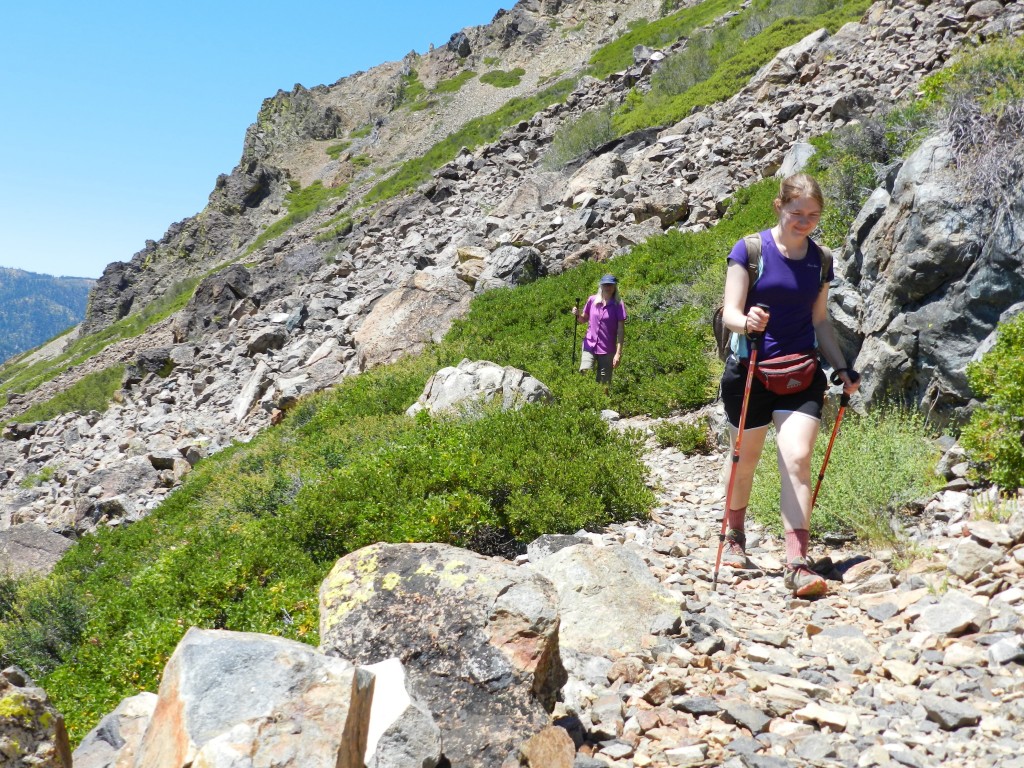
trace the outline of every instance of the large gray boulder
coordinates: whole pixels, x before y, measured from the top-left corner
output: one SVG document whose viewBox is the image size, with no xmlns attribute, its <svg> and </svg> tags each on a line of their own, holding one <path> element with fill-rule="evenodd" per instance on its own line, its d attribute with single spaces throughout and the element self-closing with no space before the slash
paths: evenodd
<svg viewBox="0 0 1024 768">
<path fill-rule="evenodd" d="M 67 734 L 62 716 L 51 705 L 45 692 L 34 684 L 23 671 L 16 667 L 9 667 L 0 672 L 0 758 L 4 766 L 20 767 L 37 766 L 41 768 L 72 768 L 72 757 Z"/>
<path fill-rule="evenodd" d="M 182 313 L 175 322 L 173 331 L 175 343 L 199 339 L 204 335 L 218 329 L 226 327 L 231 318 L 231 312 L 237 302 L 250 296 L 253 290 L 252 276 L 247 268 L 239 264 L 234 264 L 207 277 L 199 284 Z"/>
<path fill-rule="evenodd" d="M 466 313 L 472 293 L 471 289 L 449 269 L 428 268 L 415 274 L 407 284 L 384 295 L 375 304 L 354 335 L 360 365 L 363 370 L 385 363 L 392 362 L 405 355 L 418 353 L 426 344 L 440 341 L 451 326 L 454 319 Z"/>
<path fill-rule="evenodd" d="M 518 247 L 509 245 L 498 248 L 487 257 L 483 268 L 476 281 L 474 289 L 477 294 L 490 289 L 515 286 L 531 282 L 547 273 L 539 250 L 531 247 Z"/>
<path fill-rule="evenodd" d="M 365 665 L 398 656 L 405 666 L 409 693 L 430 709 L 441 731 L 445 755 L 452 765 L 500 765 L 526 734 L 536 732 L 548 724 L 548 713 L 565 679 L 558 652 L 558 619 L 555 588 L 546 579 L 502 560 L 488 558 L 466 550 L 439 544 L 375 544 L 341 558 L 320 587 L 320 633 L 322 650 Z"/>
<path fill-rule="evenodd" d="M 9 572 L 19 576 L 27 574 L 45 574 L 50 572 L 67 549 L 71 547 L 73 542 L 64 537 L 32 523 L 25 523 L 0 532 L 0 573 Z"/>
<path fill-rule="evenodd" d="M 517 409 L 528 403 L 545 402 L 550 401 L 552 397 L 550 390 L 538 380 L 521 370 L 510 366 L 503 367 L 488 361 L 472 361 L 465 359 L 457 366 L 444 368 L 436 372 L 428 381 L 421 396 L 406 412 L 411 416 L 424 409 L 432 414 L 451 412 L 469 413 L 487 403 L 500 401 L 502 410 Z"/>
<path fill-rule="evenodd" d="M 254 765 L 273 765 L 282 768 L 362 768 L 373 688 L 373 675 L 342 659 L 328 657 L 313 648 L 294 641 L 264 635 L 191 628 L 166 664 L 159 691 L 159 698 L 138 752 L 135 768 L 250 768 Z"/>
<path fill-rule="evenodd" d="M 156 694 L 145 692 L 123 700 L 113 712 L 104 717 L 96 727 L 86 735 L 73 754 L 74 768 L 132 768 L 138 748 L 155 710 L 158 699 Z"/>
<path fill-rule="evenodd" d="M 966 199 L 952 170 L 953 157 L 947 136 L 930 137 L 903 164 L 890 191 L 877 190 L 854 225 L 836 270 L 843 283 L 834 292 L 832 306 L 841 340 L 863 375 L 862 396 L 870 402 L 892 393 L 905 398 L 941 422 L 962 421 L 972 396 L 964 371 L 1002 316 L 1024 293 L 1024 185 L 1018 185 L 1009 209 L 998 213 L 990 201 Z"/>
<path fill-rule="evenodd" d="M 549 579 L 558 591 L 560 623 L 559 642 L 567 666 L 575 666 L 572 655 L 609 657 L 618 653 L 640 652 L 644 640 L 654 629 L 681 617 L 680 603 L 657 580 L 643 561 L 634 551 L 621 546 L 599 547 L 576 545 L 562 549 L 531 563 L 531 569 Z"/>
</svg>

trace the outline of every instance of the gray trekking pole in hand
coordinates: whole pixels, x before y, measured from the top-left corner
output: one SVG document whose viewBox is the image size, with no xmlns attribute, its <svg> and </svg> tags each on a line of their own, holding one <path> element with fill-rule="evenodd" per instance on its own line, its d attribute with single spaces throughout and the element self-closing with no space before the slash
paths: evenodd
<svg viewBox="0 0 1024 768">
<path fill-rule="evenodd" d="M 573 314 L 573 330 L 572 357 L 572 361 L 571 365 L 575 370 L 575 358 L 576 344 L 578 321 L 578 317 L 575 311 Z M 580 302 L 579 298 L 575 299 L 574 309 L 578 311 Z"/>
<path fill-rule="evenodd" d="M 757 359 L 757 345 L 760 340 L 760 333 L 747 333 L 750 356 L 739 422 L 731 460 L 731 466 L 728 484 L 717 553 L 714 567 L 712 591 L 717 593 L 717 585 L 720 566 L 727 530 L 728 515 L 731 505 L 733 489 L 745 425 L 750 395 Z M 768 313 L 769 307 L 763 304 L 756 305 Z"/>
</svg>

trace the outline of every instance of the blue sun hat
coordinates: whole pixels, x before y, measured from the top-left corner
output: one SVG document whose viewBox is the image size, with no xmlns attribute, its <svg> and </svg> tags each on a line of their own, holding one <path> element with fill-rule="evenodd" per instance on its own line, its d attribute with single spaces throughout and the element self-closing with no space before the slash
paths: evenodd
<svg viewBox="0 0 1024 768">
<path fill-rule="evenodd" d="M 617 280 L 615 276 L 611 274 L 606 274 L 599 280 L 599 285 L 617 285 Z"/>
</svg>

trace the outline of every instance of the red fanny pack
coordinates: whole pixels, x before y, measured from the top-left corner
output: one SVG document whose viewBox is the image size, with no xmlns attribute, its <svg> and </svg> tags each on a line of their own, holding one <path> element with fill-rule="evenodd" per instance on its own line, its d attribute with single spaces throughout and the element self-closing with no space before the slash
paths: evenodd
<svg viewBox="0 0 1024 768">
<path fill-rule="evenodd" d="M 759 361 L 755 370 L 755 375 L 768 391 L 780 395 L 798 393 L 808 388 L 812 382 L 818 369 L 818 357 L 816 352 L 804 352 L 770 359 L 763 362 Z"/>
</svg>

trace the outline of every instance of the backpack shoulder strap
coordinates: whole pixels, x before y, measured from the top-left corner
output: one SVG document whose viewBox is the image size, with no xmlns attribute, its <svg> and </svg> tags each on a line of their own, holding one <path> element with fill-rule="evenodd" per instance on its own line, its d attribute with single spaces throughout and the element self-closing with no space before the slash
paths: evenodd
<svg viewBox="0 0 1024 768">
<path fill-rule="evenodd" d="M 828 276 L 832 266 L 833 258 L 831 249 L 826 246 L 820 245 L 816 243 L 821 255 L 820 285 L 824 285 L 829 282 Z"/>
<path fill-rule="evenodd" d="M 761 269 L 761 263 L 762 243 L 760 233 L 753 233 L 743 237 L 746 250 L 747 258 L 747 267 L 749 278 L 749 286 L 753 286 L 760 275 Z"/>
</svg>

